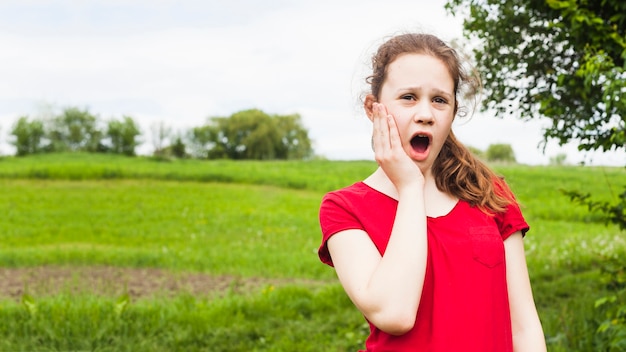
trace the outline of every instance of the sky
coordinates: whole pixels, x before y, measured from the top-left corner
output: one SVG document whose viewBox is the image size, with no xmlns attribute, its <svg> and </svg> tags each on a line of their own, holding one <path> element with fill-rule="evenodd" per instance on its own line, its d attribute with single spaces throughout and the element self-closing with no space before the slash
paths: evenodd
<svg viewBox="0 0 626 352">
<path fill-rule="evenodd" d="M 110 0 L 106 1 L 70 0 L 2 0 L 0 7 L 0 154 L 13 154 L 9 133 L 19 116 L 41 117 L 56 113 L 67 107 L 83 108 L 105 120 L 129 115 L 141 126 L 144 142 L 138 151 L 148 155 L 153 149 L 150 139 L 152 127 L 161 123 L 181 132 L 204 124 L 210 116 L 227 116 L 242 110 L 257 108 L 271 114 L 300 114 L 314 144 L 315 153 L 330 159 L 374 159 L 370 145 L 371 124 L 363 112 L 359 98 L 365 87 L 371 55 L 382 41 L 391 35 L 408 31 L 429 32 L 448 42 L 462 37 L 462 17 L 448 14 L 444 8 L 445 0 L 319 0 L 315 1 L 295 0 Z M 556 154 L 567 153 L 567 162 L 575 164 L 624 166 L 625 153 L 583 154 L 572 144 L 561 147 L 551 141 L 544 150 L 539 147 L 544 121 L 532 120 L 525 122 L 514 117 L 499 119 L 489 112 L 476 111 L 470 118 L 457 119 L 453 128 L 460 140 L 467 145 L 484 150 L 491 144 L 504 143 L 512 145 L 518 162 L 533 165 L 547 164 Z"/>
</svg>

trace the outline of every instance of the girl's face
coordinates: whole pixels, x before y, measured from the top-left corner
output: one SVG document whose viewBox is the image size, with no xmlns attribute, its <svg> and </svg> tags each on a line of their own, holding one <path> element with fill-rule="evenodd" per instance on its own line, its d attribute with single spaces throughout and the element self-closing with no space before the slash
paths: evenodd
<svg viewBox="0 0 626 352">
<path fill-rule="evenodd" d="M 429 169 L 433 164 L 450 132 L 455 113 L 455 105 L 454 82 L 445 64 L 440 60 L 430 55 L 418 54 L 403 54 L 390 63 L 387 69 L 387 76 L 382 86 L 378 102 L 386 106 L 388 113 L 394 117 L 398 128 L 403 148 L 409 157 L 419 165 L 423 172 Z"/>
</svg>

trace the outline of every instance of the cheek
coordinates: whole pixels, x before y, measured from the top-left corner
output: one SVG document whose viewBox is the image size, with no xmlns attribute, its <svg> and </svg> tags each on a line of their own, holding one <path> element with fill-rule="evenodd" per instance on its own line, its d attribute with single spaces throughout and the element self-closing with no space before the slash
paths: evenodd
<svg viewBox="0 0 626 352">
<path fill-rule="evenodd" d="M 397 109 L 391 108 L 387 108 L 388 113 L 392 115 L 395 119 L 395 120 L 399 127 L 401 126 L 405 127 L 410 121 L 411 119 L 410 115 L 405 111 L 400 110 L 402 109 Z"/>
<path fill-rule="evenodd" d="M 406 131 L 411 121 L 411 117 L 410 117 L 405 114 L 393 114 L 392 112 L 392 116 L 394 116 L 398 129 L 401 135 L 405 131 Z"/>
</svg>

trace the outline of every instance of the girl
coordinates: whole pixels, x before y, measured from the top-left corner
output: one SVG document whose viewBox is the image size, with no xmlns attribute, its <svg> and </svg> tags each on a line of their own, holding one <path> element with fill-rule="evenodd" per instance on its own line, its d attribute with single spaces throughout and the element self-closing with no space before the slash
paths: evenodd
<svg viewBox="0 0 626 352">
<path fill-rule="evenodd" d="M 371 332 L 365 343 L 367 351 L 462 351 L 467 352 L 546 351 L 545 341 L 533 299 L 525 259 L 522 237 L 529 229 L 513 196 L 506 184 L 458 142 L 450 128 L 459 108 L 458 98 L 464 87 L 469 87 L 469 93 L 476 93 L 477 81 L 465 73 L 455 51 L 435 36 L 423 34 L 403 34 L 390 39 L 381 46 L 373 57 L 373 73 L 367 80 L 372 90 L 364 99 L 364 108 L 373 125 L 373 147 L 379 168 L 365 180 L 343 189 L 328 193 L 322 201 L 319 218 L 324 239 L 318 253 L 323 263 L 333 266 L 346 293 L 369 322 Z"/>
</svg>

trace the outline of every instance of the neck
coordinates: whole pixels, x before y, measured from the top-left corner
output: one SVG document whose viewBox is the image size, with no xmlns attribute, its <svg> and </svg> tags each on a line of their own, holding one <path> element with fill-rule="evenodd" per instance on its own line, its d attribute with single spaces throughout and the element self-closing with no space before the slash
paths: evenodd
<svg viewBox="0 0 626 352">
<path fill-rule="evenodd" d="M 437 187 L 433 175 L 429 173 L 429 177 L 425 178 L 424 198 L 428 200 L 426 203 L 426 212 L 428 217 L 438 217 L 449 213 L 454 207 L 459 200 L 454 196 L 441 191 Z M 378 168 L 375 172 L 366 179 L 363 182 L 372 188 L 394 199 L 399 200 L 398 193 L 394 185 L 389 179 L 381 168 Z"/>
<path fill-rule="evenodd" d="M 391 198 L 398 199 L 398 194 L 397 190 L 395 186 L 379 166 L 376 171 L 363 181 L 364 183 L 380 192 L 385 194 L 391 197 Z M 428 193 L 429 190 L 437 190 L 434 178 L 432 177 L 432 173 L 428 172 L 424 174 L 425 180 L 425 189 Z"/>
</svg>

